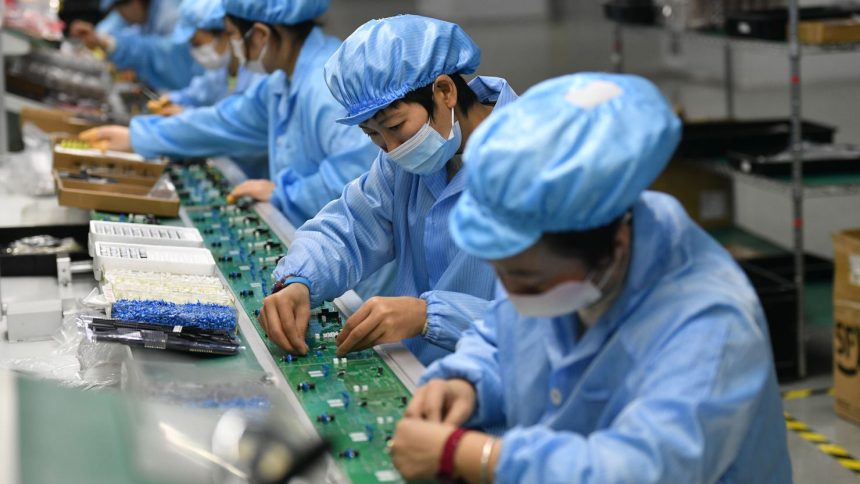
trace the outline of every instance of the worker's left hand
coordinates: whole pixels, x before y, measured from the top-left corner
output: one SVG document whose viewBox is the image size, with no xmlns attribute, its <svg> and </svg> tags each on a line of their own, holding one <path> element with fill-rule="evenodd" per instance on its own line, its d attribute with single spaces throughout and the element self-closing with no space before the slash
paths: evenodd
<svg viewBox="0 0 860 484">
<path fill-rule="evenodd" d="M 390 443 L 389 450 L 393 463 L 405 480 L 432 479 L 437 475 L 439 464 L 445 443 L 449 436 L 456 428 L 451 425 L 429 422 L 417 419 L 403 418 L 398 422 L 395 433 Z"/>
<path fill-rule="evenodd" d="M 427 306 L 426 301 L 413 297 L 373 297 L 364 303 L 355 314 L 348 319 L 336 340 L 337 346 L 337 354 L 341 356 L 354 351 L 359 351 L 379 344 L 397 342 L 420 334 L 424 327 L 427 315 Z"/>
<path fill-rule="evenodd" d="M 90 143 L 94 148 L 102 150 L 127 151 L 132 151 L 132 145 L 131 147 L 129 128 L 123 126 L 113 125 L 108 125 L 89 129 L 79 134 L 79 139 Z"/>
<path fill-rule="evenodd" d="M 92 23 L 80 20 L 74 20 L 69 27 L 69 33 L 70 37 L 80 40 L 88 49 L 105 48 L 103 40 L 98 36 Z"/>
<path fill-rule="evenodd" d="M 256 180 L 248 180 L 235 187 L 232 192 L 227 196 L 227 203 L 233 203 L 241 197 L 246 196 L 250 197 L 258 201 L 265 202 L 269 201 L 272 193 L 276 187 L 275 183 L 269 180 L 260 179 Z"/>
</svg>

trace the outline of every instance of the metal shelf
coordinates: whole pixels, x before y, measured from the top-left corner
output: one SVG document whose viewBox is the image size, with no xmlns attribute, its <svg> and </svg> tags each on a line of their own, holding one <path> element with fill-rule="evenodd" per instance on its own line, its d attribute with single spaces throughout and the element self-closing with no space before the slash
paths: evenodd
<svg viewBox="0 0 860 484">
<path fill-rule="evenodd" d="M 734 37 L 719 31 L 703 30 L 677 30 L 664 26 L 617 23 L 624 31 L 654 33 L 677 36 L 684 40 L 693 40 L 707 42 L 719 46 L 723 46 L 727 43 L 736 48 L 747 50 L 755 49 L 760 50 L 769 50 L 787 55 L 790 48 L 789 41 L 776 41 L 752 38 Z M 854 53 L 860 53 L 860 43 L 852 43 L 821 45 L 800 43 L 800 49 L 803 55 L 820 55 Z"/>
</svg>

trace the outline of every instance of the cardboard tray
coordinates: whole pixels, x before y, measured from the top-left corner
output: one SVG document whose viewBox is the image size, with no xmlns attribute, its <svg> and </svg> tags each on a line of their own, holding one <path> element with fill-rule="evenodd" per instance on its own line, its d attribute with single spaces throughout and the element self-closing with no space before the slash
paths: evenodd
<svg viewBox="0 0 860 484">
<path fill-rule="evenodd" d="M 89 182 L 84 180 L 63 179 L 55 169 L 53 173 L 57 189 L 59 205 L 64 206 L 119 213 L 151 214 L 156 216 L 173 217 L 178 215 L 180 204 L 178 196 L 168 199 L 152 197 L 147 195 L 153 185 L 157 182 L 159 178 L 151 178 L 149 184 L 122 182 L 126 180 L 116 179 L 116 183 L 105 184 Z"/>
<path fill-rule="evenodd" d="M 46 133 L 67 133 L 73 135 L 77 135 L 86 130 L 98 125 L 94 122 L 79 118 L 75 116 L 71 113 L 60 109 L 38 109 L 25 107 L 21 109 L 20 116 L 20 121 L 22 126 L 28 122 L 33 124 Z"/>
<path fill-rule="evenodd" d="M 86 170 L 93 174 L 115 178 L 119 177 L 142 178 L 158 178 L 163 174 L 167 164 L 167 160 L 163 158 L 152 160 L 146 160 L 138 154 L 108 151 L 104 152 L 94 149 L 83 149 L 65 148 L 59 145 L 64 139 L 59 138 L 54 140 L 53 159 L 53 169 L 60 171 L 78 172 L 82 170 Z"/>
</svg>

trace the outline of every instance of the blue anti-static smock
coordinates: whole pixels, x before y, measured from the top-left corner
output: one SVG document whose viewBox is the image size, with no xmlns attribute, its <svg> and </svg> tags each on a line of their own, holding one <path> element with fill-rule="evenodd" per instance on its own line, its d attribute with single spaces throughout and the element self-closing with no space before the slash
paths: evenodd
<svg viewBox="0 0 860 484">
<path fill-rule="evenodd" d="M 171 102 L 186 108 L 204 107 L 213 105 L 230 95 L 242 93 L 267 76 L 263 74 L 252 73 L 240 66 L 235 81 L 235 87 L 231 90 L 228 66 L 217 69 L 206 70 L 202 75 L 196 76 L 186 88 L 169 93 L 168 96 Z"/>
<path fill-rule="evenodd" d="M 291 81 L 283 71 L 277 71 L 240 96 L 231 96 L 214 106 L 186 111 L 173 117 L 147 116 L 134 117 L 130 125 L 130 139 L 135 151 L 146 157 L 161 155 L 180 157 L 205 157 L 223 155 L 239 158 L 269 149 L 269 170 L 277 186 L 270 201 L 297 227 L 315 215 L 325 204 L 339 196 L 348 182 L 366 172 L 378 150 L 359 128 L 340 125 L 334 121 L 345 114 L 342 106 L 334 100 L 323 79 L 323 64 L 338 46 L 340 41 L 315 28 L 304 42 Z"/>
<path fill-rule="evenodd" d="M 190 53 L 190 45 L 186 42 L 175 42 L 171 36 L 178 17 L 178 0 L 150 0 L 147 21 L 141 25 L 128 25 L 116 10 L 112 12 L 96 27 L 98 32 L 112 35 L 115 40 L 115 50 L 108 55 L 108 59 L 120 69 L 130 69 L 135 71 L 141 80 L 157 89 L 179 89 L 188 86 L 193 77 L 203 73 L 202 67 L 196 63 Z"/>
<path fill-rule="evenodd" d="M 288 253 L 280 262 L 273 275 L 279 280 L 289 275 L 309 278 L 312 305 L 339 296 L 389 261 L 396 261 L 397 272 L 395 277 L 393 295 L 421 297 L 427 302 L 428 332 L 426 336 L 407 339 L 403 342 L 425 365 L 451 352 L 471 320 L 481 315 L 493 294 L 495 274 L 489 265 L 459 250 L 449 236 L 448 217 L 465 185 L 465 173 L 462 169 L 448 182 L 446 169 L 422 176 L 405 172 L 380 152 L 369 173 L 348 185 L 341 198 L 328 206 L 298 231 Z M 516 95 L 503 79 L 479 76 L 469 83 L 482 103 L 494 102 L 500 107 L 516 99 Z"/>
<path fill-rule="evenodd" d="M 461 340 L 456 353 L 431 366 L 421 380 L 465 378 L 477 389 L 477 409 L 469 423 L 486 428 L 506 427 L 495 472 L 497 482 L 662 483 L 728 482 L 737 483 L 791 483 L 791 474 L 781 402 L 774 371 L 765 320 L 754 290 L 730 256 L 690 220 L 675 200 L 665 195 L 646 192 L 634 207 L 631 263 L 623 288 L 612 306 L 578 339 L 575 317 L 535 318 L 521 317 L 500 290 L 500 299 L 491 304 L 483 321 L 477 321 Z"/>
</svg>

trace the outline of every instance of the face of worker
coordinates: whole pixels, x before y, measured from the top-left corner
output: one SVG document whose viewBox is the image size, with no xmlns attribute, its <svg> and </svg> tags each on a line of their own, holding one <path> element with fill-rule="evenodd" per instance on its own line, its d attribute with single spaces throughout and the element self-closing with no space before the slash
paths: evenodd
<svg viewBox="0 0 860 484">
<path fill-rule="evenodd" d="M 146 22 L 148 14 L 148 8 L 144 0 L 132 0 L 120 4 L 115 7 L 116 10 L 128 24 L 143 24 Z"/>
<path fill-rule="evenodd" d="M 376 113 L 373 117 L 359 125 L 366 135 L 385 152 L 390 152 L 414 136 L 429 119 L 429 115 L 423 106 L 417 103 L 409 102 L 398 102 Z M 445 74 L 436 79 L 433 90 L 434 112 L 433 118 L 430 122 L 430 126 L 440 133 L 446 139 L 451 132 L 453 127 L 450 114 L 457 101 L 457 91 L 452 79 Z"/>
<path fill-rule="evenodd" d="M 255 23 L 249 31 L 243 36 L 235 26 L 229 27 L 233 24 L 228 20 L 228 26 L 227 31 L 231 40 L 241 40 L 244 45 L 246 58 L 248 61 L 261 60 L 266 72 L 271 73 L 282 68 L 279 60 L 294 58 L 300 48 L 291 36 L 283 30 L 279 32 L 280 36 L 273 35 L 273 28 L 263 23 Z M 261 52 L 264 56 L 260 60 Z"/>
<path fill-rule="evenodd" d="M 618 267 L 617 261 L 622 259 L 630 248 L 630 227 L 628 223 L 622 223 L 615 237 L 612 260 L 592 269 L 585 261 L 559 254 L 546 244 L 540 240 L 522 253 L 507 258 L 490 261 L 506 291 L 510 294 L 533 295 L 545 293 L 559 284 L 569 281 L 583 281 L 591 276 L 593 280 L 603 279 L 607 271 L 617 271 Z M 612 284 L 614 278 L 610 275 L 607 283 Z"/>
<path fill-rule="evenodd" d="M 209 44 L 212 44 L 218 54 L 224 54 L 229 47 L 229 41 L 227 33 L 221 34 L 216 34 L 210 31 L 204 30 L 197 30 L 190 41 L 192 48 L 199 48 Z"/>
</svg>

